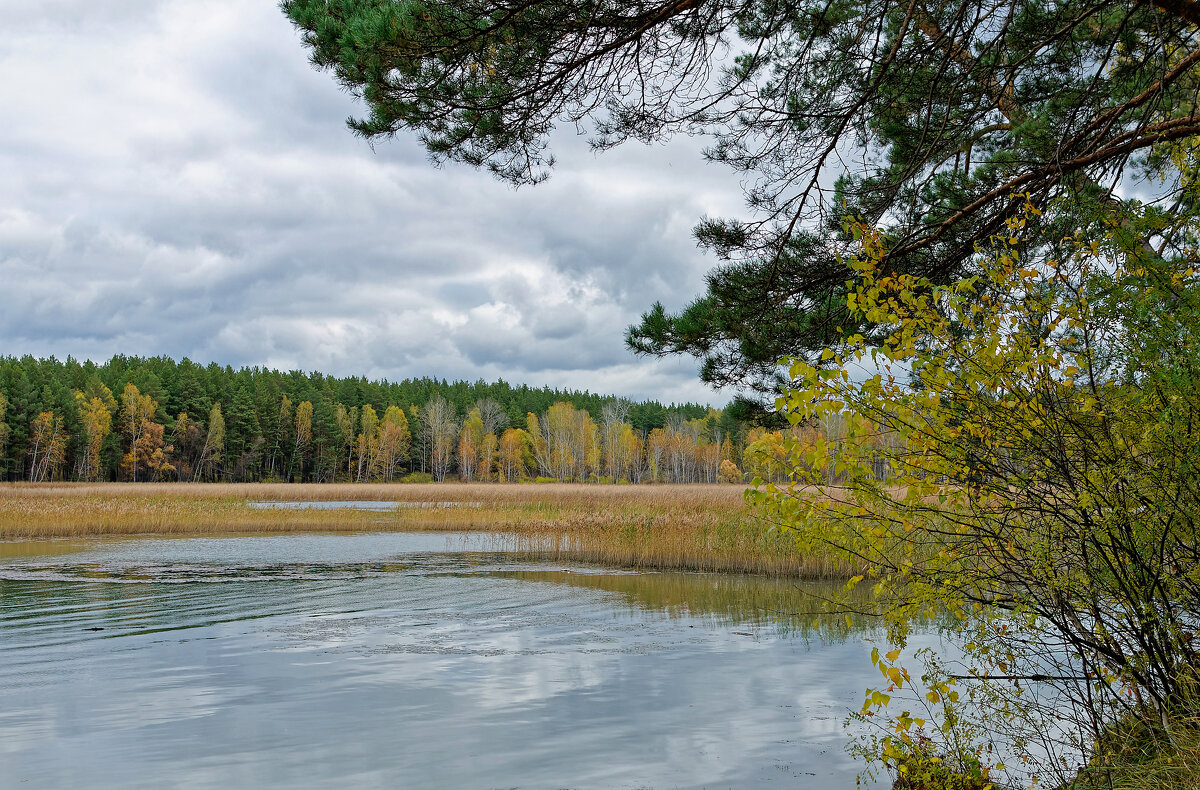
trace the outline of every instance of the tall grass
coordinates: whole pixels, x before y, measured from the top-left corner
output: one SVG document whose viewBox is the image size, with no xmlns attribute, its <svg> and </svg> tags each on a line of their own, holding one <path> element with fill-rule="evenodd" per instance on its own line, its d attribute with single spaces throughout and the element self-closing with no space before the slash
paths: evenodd
<svg viewBox="0 0 1200 790">
<path fill-rule="evenodd" d="M 576 484 L 322 484 L 12 484 L 0 484 L 0 540 L 146 534 L 168 535 L 306 531 L 427 530 L 486 530 L 508 534 L 518 551 L 539 558 L 564 559 L 631 567 L 750 572 L 816 578 L 841 578 L 855 570 L 823 556 L 801 555 L 789 536 L 769 531 L 745 503 L 742 487 L 721 485 L 599 486 Z M 378 500 L 423 505 L 390 511 L 254 509 L 250 501 L 346 501 Z"/>
<path fill-rule="evenodd" d="M 538 558 L 571 560 L 641 568 L 663 568 L 703 571 L 730 571 L 818 579 L 847 578 L 856 570 L 829 556 L 800 554 L 790 534 L 767 531 L 751 513 L 725 514 L 715 512 L 685 513 L 668 511 L 654 514 L 636 511 L 574 514 L 565 519 L 546 522 L 526 522 L 515 529 L 519 551 Z"/>
<path fill-rule="evenodd" d="M 1081 770 L 1075 781 L 1065 786 L 1063 790 L 1195 790 L 1200 787 L 1200 713 L 1193 709 L 1186 715 L 1174 715 L 1172 723 L 1172 733 L 1169 738 L 1162 732 L 1158 721 L 1145 722 L 1131 715 L 1111 724 L 1101 737 L 1092 764 Z"/>
</svg>

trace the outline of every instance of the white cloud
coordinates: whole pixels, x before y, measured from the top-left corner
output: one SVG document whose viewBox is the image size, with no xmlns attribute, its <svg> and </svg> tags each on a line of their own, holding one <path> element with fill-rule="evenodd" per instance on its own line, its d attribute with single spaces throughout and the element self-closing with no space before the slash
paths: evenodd
<svg viewBox="0 0 1200 790">
<path fill-rule="evenodd" d="M 568 386 L 641 398 L 726 400 L 697 383 L 693 360 L 637 360 L 624 349 L 623 332 L 656 299 L 678 308 L 700 291 L 707 266 L 690 236 L 700 215 L 737 213 L 742 197 L 734 175 L 702 163 L 694 140 L 663 146 L 628 146 L 596 158 L 573 134 L 554 139 L 562 164 L 548 184 L 516 191 L 466 167 L 434 168 L 411 138 L 371 147 L 351 135 L 341 121 L 358 109 L 327 75 L 312 71 L 298 36 L 274 5 L 206 0 L 92 3 L 55 0 L 6 10 L 6 37 L 0 48 L 0 100 L 6 119 L 0 130 L 0 268 L 0 353 L 106 358 L 115 353 L 185 355 L 197 360 L 396 378 L 427 375 Z"/>
</svg>

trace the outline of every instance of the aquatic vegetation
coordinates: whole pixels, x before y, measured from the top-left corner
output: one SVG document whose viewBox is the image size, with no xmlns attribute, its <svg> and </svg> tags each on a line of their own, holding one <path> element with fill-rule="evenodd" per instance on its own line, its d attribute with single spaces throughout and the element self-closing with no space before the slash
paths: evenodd
<svg viewBox="0 0 1200 790">
<path fill-rule="evenodd" d="M 846 578 L 856 571 L 847 564 L 817 553 L 802 553 L 789 535 L 775 531 L 745 503 L 741 487 L 714 485 L 606 486 L 575 484 L 212 484 L 17 483 L 0 486 L 0 540 L 143 534 L 162 535 L 394 530 L 487 530 L 513 536 L 516 550 L 538 558 L 565 559 L 626 567 L 748 572 L 812 578 Z M 261 507 L 265 502 L 398 502 L 396 509 Z"/>
</svg>

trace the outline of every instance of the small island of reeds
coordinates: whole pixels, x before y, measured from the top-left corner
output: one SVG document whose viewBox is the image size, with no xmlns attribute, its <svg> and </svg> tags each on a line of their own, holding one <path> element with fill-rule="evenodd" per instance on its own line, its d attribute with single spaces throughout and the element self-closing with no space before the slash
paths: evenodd
<svg viewBox="0 0 1200 790">
<path fill-rule="evenodd" d="M 322 484 L 13 483 L 0 486 L 0 540 L 146 535 L 210 535 L 258 533 L 400 531 L 408 530 L 485 531 L 502 534 L 511 548 L 541 558 L 591 562 L 620 567 L 744 572 L 808 578 L 843 578 L 854 573 L 851 568 L 828 557 L 801 554 L 789 534 L 773 530 L 746 503 L 741 485 L 610 486 L 575 484 Z"/>
</svg>

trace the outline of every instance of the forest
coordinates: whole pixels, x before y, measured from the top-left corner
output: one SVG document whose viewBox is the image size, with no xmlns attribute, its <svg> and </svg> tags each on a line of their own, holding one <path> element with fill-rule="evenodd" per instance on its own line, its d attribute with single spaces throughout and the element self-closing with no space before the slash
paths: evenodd
<svg viewBox="0 0 1200 790">
<path fill-rule="evenodd" d="M 466 481 L 693 482 L 742 481 L 744 447 L 764 433 L 737 418 L 735 409 L 629 400 L 583 392 L 497 383 L 408 378 L 399 382 L 217 365 L 159 357 L 116 356 L 104 363 L 8 356 L 0 358 L 0 480 L 381 482 L 459 479 Z"/>
</svg>

